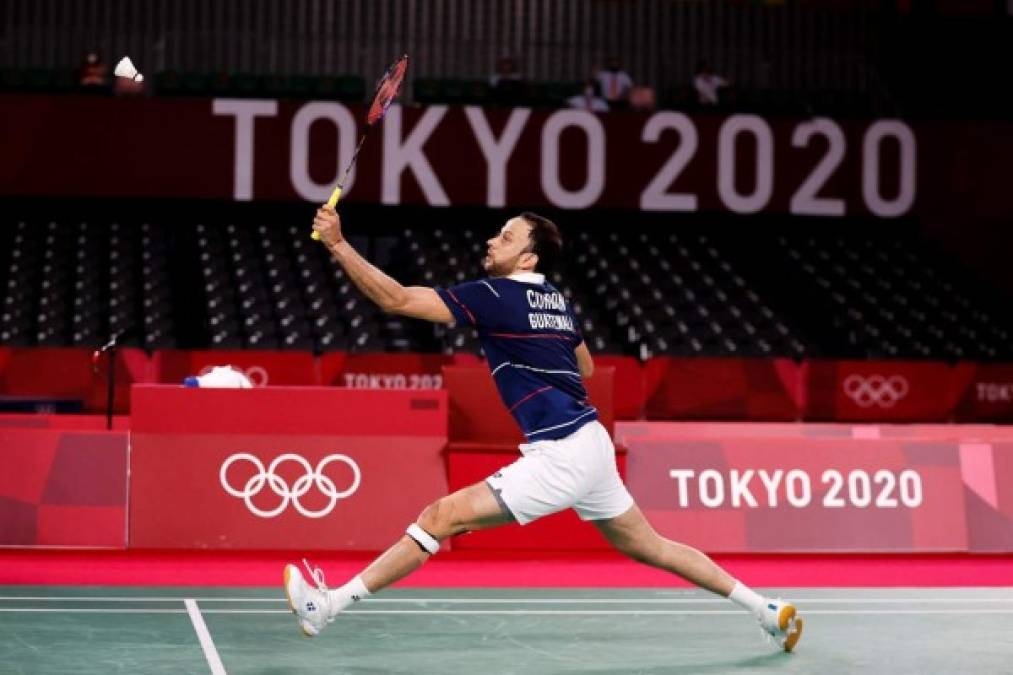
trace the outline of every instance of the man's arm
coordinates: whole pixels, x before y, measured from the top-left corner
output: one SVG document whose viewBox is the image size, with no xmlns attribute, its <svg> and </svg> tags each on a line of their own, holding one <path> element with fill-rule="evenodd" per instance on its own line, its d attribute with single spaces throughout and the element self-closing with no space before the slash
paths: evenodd
<svg viewBox="0 0 1013 675">
<path fill-rule="evenodd" d="M 358 289 L 385 312 L 441 323 L 450 323 L 454 321 L 454 316 L 433 288 L 421 287 L 405 287 L 366 260 L 344 239 L 340 226 L 340 220 L 334 209 L 325 206 L 318 209 L 312 228 L 319 233 L 322 241 Z"/>
<path fill-rule="evenodd" d="M 585 342 L 581 342 L 575 349 L 579 372 L 583 378 L 590 378 L 594 371 L 594 362 L 589 350 Z"/>
</svg>

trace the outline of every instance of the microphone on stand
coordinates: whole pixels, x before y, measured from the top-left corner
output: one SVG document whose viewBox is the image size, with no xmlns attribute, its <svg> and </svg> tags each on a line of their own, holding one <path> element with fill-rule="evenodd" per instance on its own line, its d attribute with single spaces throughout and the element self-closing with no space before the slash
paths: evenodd
<svg viewBox="0 0 1013 675">
<path fill-rule="evenodd" d="M 107 422 L 106 429 L 111 431 L 114 402 L 115 382 L 115 353 L 120 340 L 134 332 L 134 326 L 129 326 L 111 336 L 108 342 L 93 352 L 92 357 L 93 372 L 97 375 L 99 361 L 102 355 L 108 352 L 107 391 L 107 399 L 106 414 Z"/>
<path fill-rule="evenodd" d="M 93 373 L 98 374 L 99 362 L 102 354 L 114 350 L 118 347 L 119 343 L 124 337 L 128 337 L 134 333 L 134 327 L 129 327 L 113 334 L 107 342 L 93 352 L 91 358 Z"/>
</svg>

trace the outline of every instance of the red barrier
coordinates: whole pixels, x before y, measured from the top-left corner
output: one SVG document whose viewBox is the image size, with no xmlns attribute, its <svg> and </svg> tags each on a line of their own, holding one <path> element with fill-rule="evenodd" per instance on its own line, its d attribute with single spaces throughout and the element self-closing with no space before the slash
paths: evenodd
<svg viewBox="0 0 1013 675">
<path fill-rule="evenodd" d="M 615 434 L 618 443 L 627 443 L 638 437 L 678 438 L 683 440 L 696 439 L 723 439 L 730 438 L 769 439 L 785 438 L 794 439 L 842 439 L 871 440 L 882 439 L 937 440 L 959 442 L 992 442 L 1013 441 L 1013 426 L 932 424 L 893 424 L 767 423 L 744 422 L 738 423 L 708 422 L 633 422 L 626 421 L 617 423 Z"/>
<path fill-rule="evenodd" d="M 186 376 L 202 374 L 215 366 L 232 365 L 244 371 L 254 386 L 280 385 L 285 386 L 304 386 L 320 384 L 313 354 L 309 352 L 291 351 L 244 350 L 198 351 L 166 350 L 155 352 L 153 356 L 154 367 L 157 377 L 156 382 L 171 384 L 180 384 Z"/>
<path fill-rule="evenodd" d="M 107 423 L 106 415 L 52 414 L 0 414 L 0 428 L 41 429 L 51 429 L 67 431 L 106 431 Z M 125 415 L 114 415 L 112 421 L 112 430 L 121 431 L 127 431 L 130 427 L 130 417 Z"/>
<path fill-rule="evenodd" d="M 815 420 L 860 421 L 947 421 L 954 407 L 955 395 L 952 369 L 944 363 L 931 362 L 881 361 L 835 361 L 815 360 L 808 362 L 806 372 L 807 392 L 806 419 Z"/>
<path fill-rule="evenodd" d="M 452 443 L 502 446 L 514 448 L 525 440 L 515 421 L 504 406 L 487 367 L 449 366 L 443 369 L 445 387 L 448 391 L 450 403 L 449 432 Z M 584 381 L 590 402 L 597 408 L 600 421 L 611 434 L 615 423 L 613 410 L 614 370 L 609 367 L 596 368 L 593 377 Z"/>
<path fill-rule="evenodd" d="M 713 552 L 852 551 L 860 552 L 1013 551 L 1013 435 L 1005 428 L 939 426 L 897 427 L 893 438 L 856 432 L 860 427 L 837 427 L 851 432 L 850 437 L 828 435 L 829 425 L 798 425 L 794 434 L 775 425 L 733 425 L 737 431 L 668 423 L 620 423 L 616 438 L 628 447 L 628 486 L 653 525 L 662 533 Z"/>
<path fill-rule="evenodd" d="M 107 402 L 107 358 L 104 354 L 93 364 L 93 350 L 80 348 L 0 348 L 0 394 L 5 395 L 76 399 L 81 401 L 85 410 L 92 412 L 105 412 Z M 154 381 L 148 356 L 140 349 L 127 348 L 117 350 L 114 411 L 119 414 L 130 410 L 130 387 L 135 383 L 144 383 Z"/>
<path fill-rule="evenodd" d="M 122 432 L 89 432 L 42 429 L 0 428 L 0 542 L 4 546 L 78 546 L 123 548 L 126 544 L 127 434 Z"/>
<path fill-rule="evenodd" d="M 650 419 L 698 419 L 793 420 L 799 418 L 804 400 L 799 365 L 787 359 L 692 358 L 656 357 L 645 363 L 646 416 Z"/>
<path fill-rule="evenodd" d="M 446 392 L 362 391 L 315 387 L 268 387 L 249 390 L 186 389 L 176 386 L 143 386 L 135 388 L 130 461 L 130 546 L 144 548 L 222 548 L 319 550 L 380 550 L 396 539 L 424 506 L 447 491 L 447 480 L 442 452 L 446 442 Z"/>
<path fill-rule="evenodd" d="M 954 417 L 956 421 L 976 421 L 1013 422 L 1013 364 L 981 364 L 964 362 L 957 365 L 954 375 L 956 398 Z"/>
<path fill-rule="evenodd" d="M 598 370 L 613 369 L 613 408 L 616 419 L 791 420 L 795 419 L 866 422 L 1013 421 L 1013 364 L 961 363 L 954 367 L 940 362 L 814 360 L 798 363 L 785 359 L 692 358 L 656 357 L 643 364 L 629 356 L 595 355 Z M 155 382 L 174 384 L 217 365 L 231 364 L 243 369 L 255 385 L 328 385 L 363 389 L 438 389 L 443 387 L 443 366 L 477 366 L 484 363 L 473 354 L 369 353 L 332 352 L 316 358 L 310 352 L 238 350 L 234 351 L 156 351 L 151 358 L 138 348 L 118 351 L 116 373 L 116 413 L 129 413 L 131 384 Z M 93 367 L 90 348 L 0 348 L 0 396 L 78 400 L 88 412 L 104 412 L 106 400 L 105 362 Z"/>
<path fill-rule="evenodd" d="M 645 398 L 644 383 L 644 375 L 642 363 L 633 357 L 607 354 L 594 354 L 594 360 L 596 368 L 608 367 L 614 369 L 614 406 L 615 418 L 624 420 L 641 418 L 643 414 Z"/>
<path fill-rule="evenodd" d="M 482 363 L 477 356 L 470 354 L 457 354 L 453 355 L 412 353 L 328 353 L 321 357 L 322 384 L 361 389 L 443 389 L 442 367 L 452 365 L 476 366 Z"/>
<path fill-rule="evenodd" d="M 1013 439 L 1007 436 L 1007 440 L 990 442 L 965 442 L 960 444 L 960 463 L 965 489 L 969 544 L 970 550 L 986 552 L 1004 552 L 1013 551 Z"/>
</svg>

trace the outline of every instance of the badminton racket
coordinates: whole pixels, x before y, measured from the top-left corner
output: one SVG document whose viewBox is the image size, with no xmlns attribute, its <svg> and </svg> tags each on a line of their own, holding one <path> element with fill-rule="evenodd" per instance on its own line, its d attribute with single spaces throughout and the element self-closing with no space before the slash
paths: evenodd
<svg viewBox="0 0 1013 675">
<path fill-rule="evenodd" d="M 406 53 L 387 68 L 377 84 L 374 96 L 366 117 L 366 127 L 361 136 L 350 160 L 327 203 L 329 207 L 334 208 L 341 197 L 344 185 L 350 171 L 354 165 L 358 155 L 369 132 L 377 122 L 382 119 L 399 93 L 407 70 L 408 62 L 408 57 Z M 313 231 L 311 236 L 315 241 L 320 239 L 319 232 Z"/>
</svg>

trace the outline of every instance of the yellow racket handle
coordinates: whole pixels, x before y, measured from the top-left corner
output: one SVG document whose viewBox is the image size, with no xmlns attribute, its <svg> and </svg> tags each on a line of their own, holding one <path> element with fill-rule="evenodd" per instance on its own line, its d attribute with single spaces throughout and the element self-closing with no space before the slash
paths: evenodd
<svg viewBox="0 0 1013 675">
<path fill-rule="evenodd" d="M 335 207 L 341 196 L 343 188 L 339 184 L 333 191 L 327 202 L 327 206 L 331 208 Z M 311 238 L 316 241 L 320 241 L 320 234 L 316 231 L 311 232 Z"/>
</svg>

